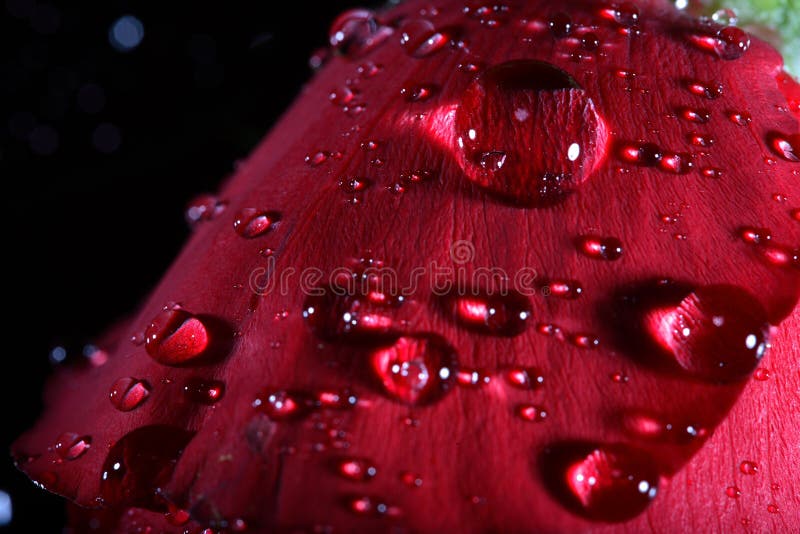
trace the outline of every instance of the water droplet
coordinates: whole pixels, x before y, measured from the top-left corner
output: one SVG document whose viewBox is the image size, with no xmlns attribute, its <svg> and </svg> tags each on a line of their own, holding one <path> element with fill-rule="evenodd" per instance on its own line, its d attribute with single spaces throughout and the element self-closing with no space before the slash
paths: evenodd
<svg viewBox="0 0 800 534">
<path fill-rule="evenodd" d="M 716 10 L 712 15 L 711 19 L 718 24 L 724 26 L 731 26 L 736 25 L 738 17 L 733 9 L 727 8 Z"/>
<path fill-rule="evenodd" d="M 200 195 L 192 200 L 186 207 L 185 216 L 187 222 L 192 228 L 200 222 L 209 221 L 215 218 L 225 210 L 226 204 L 212 195 Z"/>
<path fill-rule="evenodd" d="M 355 91 L 346 85 L 330 91 L 328 97 L 329 101 L 334 105 L 342 107 L 351 103 L 355 98 Z"/>
<path fill-rule="evenodd" d="M 623 250 L 623 246 L 620 240 L 614 237 L 603 237 L 596 235 L 585 235 L 578 238 L 578 250 L 590 258 L 612 261 L 618 260 L 622 256 Z"/>
<path fill-rule="evenodd" d="M 590 32 L 585 34 L 581 38 L 581 45 L 584 50 L 589 51 L 593 51 L 600 47 L 600 41 L 598 37 L 595 33 Z"/>
<path fill-rule="evenodd" d="M 457 363 L 455 350 L 442 338 L 432 335 L 399 336 L 392 344 L 374 350 L 370 359 L 372 371 L 386 393 L 397 400 L 407 404 L 424 404 L 436 400 L 450 388 L 455 376 Z"/>
<path fill-rule="evenodd" d="M 303 316 L 315 334 L 324 339 L 331 340 L 346 337 L 355 338 L 374 337 L 389 333 L 393 329 L 395 310 L 402 305 L 404 299 L 390 291 L 386 291 L 376 283 L 371 283 L 368 278 L 354 281 L 358 287 L 350 287 L 334 285 L 327 288 L 316 288 L 321 292 L 308 297 L 304 303 Z"/>
<path fill-rule="evenodd" d="M 740 228 L 739 233 L 740 237 L 747 243 L 754 244 L 764 244 L 772 239 L 771 231 L 766 228 L 753 227 L 749 226 Z"/>
<path fill-rule="evenodd" d="M 430 21 L 423 19 L 414 19 L 406 22 L 400 28 L 401 33 L 400 42 L 404 50 L 411 56 L 417 58 L 422 58 L 427 57 L 439 51 L 447 44 L 450 39 L 448 35 L 442 31 L 438 31 Z"/>
<path fill-rule="evenodd" d="M 313 400 L 308 395 L 298 392 L 265 388 L 259 392 L 256 398 L 252 403 L 253 408 L 262 413 L 266 414 L 270 419 L 277 420 L 284 420 L 301 418 L 306 415 L 313 407 Z"/>
<path fill-rule="evenodd" d="M 339 460 L 337 467 L 337 472 L 342 476 L 350 480 L 363 482 L 372 479 L 377 473 L 377 468 L 368 461 L 364 459 L 359 459 L 352 458 L 348 459 Z"/>
<path fill-rule="evenodd" d="M 628 28 L 638 26 L 640 13 L 638 7 L 632 3 L 628 2 L 624 2 L 615 9 L 613 15 L 616 22 L 622 26 Z"/>
<path fill-rule="evenodd" d="M 549 22 L 549 26 L 553 34 L 557 38 L 563 38 L 569 36 L 573 28 L 573 23 L 571 18 L 567 13 L 559 12 L 552 16 Z"/>
<path fill-rule="evenodd" d="M 740 472 L 746 475 L 753 475 L 757 474 L 759 469 L 757 463 L 750 461 L 742 461 L 739 466 Z"/>
<path fill-rule="evenodd" d="M 170 524 L 177 526 L 185 525 L 191 518 L 190 513 L 186 510 L 180 508 L 170 502 L 167 502 L 167 512 L 163 513 L 166 519 Z"/>
<path fill-rule="evenodd" d="M 696 132 L 693 132 L 688 135 L 688 139 L 691 144 L 700 147 L 708 147 L 712 146 L 714 142 L 714 138 L 709 135 L 705 134 L 700 134 Z"/>
<path fill-rule="evenodd" d="M 577 299 L 583 293 L 583 289 L 580 283 L 576 280 L 556 279 L 548 281 L 545 287 L 548 288 L 547 296 L 551 296 L 571 300 Z"/>
<path fill-rule="evenodd" d="M 392 193 L 397 194 L 405 193 L 408 188 L 416 184 L 428 181 L 433 177 L 433 172 L 426 170 L 415 170 L 413 171 L 403 172 L 400 176 L 398 181 L 393 184 L 389 189 Z"/>
<path fill-rule="evenodd" d="M 111 447 L 103 465 L 100 486 L 100 493 L 106 504 L 111 506 L 140 507 L 151 509 L 161 509 L 162 505 L 157 490 L 165 486 L 171 478 L 174 468 L 184 449 L 193 436 L 192 432 L 166 425 L 152 425 L 139 428 L 125 435 Z"/>
<path fill-rule="evenodd" d="M 725 492 L 728 497 L 733 498 L 735 499 L 740 497 L 741 496 L 741 492 L 739 488 L 735 486 L 730 486 L 726 488 Z"/>
<path fill-rule="evenodd" d="M 696 123 L 703 124 L 709 122 L 710 118 L 710 113 L 708 110 L 688 107 L 685 107 L 678 110 L 680 116 L 685 120 Z"/>
<path fill-rule="evenodd" d="M 415 103 L 418 102 L 423 102 L 431 98 L 436 91 L 436 87 L 431 84 L 406 84 L 401 89 L 401 94 L 407 102 Z"/>
<path fill-rule="evenodd" d="M 354 9 L 342 13 L 333 23 L 329 32 L 329 42 L 334 49 L 342 54 L 353 58 L 365 55 L 382 43 L 393 33 L 392 29 L 379 23 L 375 15 L 372 11 L 361 9 Z"/>
<path fill-rule="evenodd" d="M 362 196 L 367 189 L 373 185 L 373 181 L 368 178 L 362 177 L 342 177 L 338 183 L 338 187 L 345 196 L 348 203 L 355 204 L 362 202 Z"/>
<path fill-rule="evenodd" d="M 422 477 L 418 474 L 408 471 L 403 471 L 400 475 L 400 479 L 403 484 L 411 488 L 417 488 L 422 487 L 423 483 Z"/>
<path fill-rule="evenodd" d="M 653 143 L 623 143 L 618 148 L 617 153 L 622 160 L 629 163 L 633 163 L 638 165 L 650 167 L 658 165 L 664 155 L 662 149 Z"/>
<path fill-rule="evenodd" d="M 517 406 L 515 411 L 518 417 L 528 422 L 541 422 L 545 421 L 548 415 L 547 411 L 542 407 L 530 404 L 522 404 Z"/>
<path fill-rule="evenodd" d="M 747 112 L 737 112 L 733 111 L 728 114 L 730 120 L 736 124 L 740 126 L 747 126 L 751 123 L 752 119 L 751 115 Z"/>
<path fill-rule="evenodd" d="M 115 381 L 111 388 L 109 397 L 112 405 L 117 409 L 124 412 L 130 411 L 136 408 L 145 402 L 151 391 L 151 387 L 146 381 L 140 380 L 130 377 L 124 377 Z"/>
<path fill-rule="evenodd" d="M 787 135 L 776 133 L 769 134 L 769 145 L 776 154 L 787 161 L 794 162 L 800 162 L 800 134 Z"/>
<path fill-rule="evenodd" d="M 772 514 L 776 514 L 780 513 L 780 509 L 778 505 L 773 503 L 772 503 L 767 506 L 767 511 Z"/>
<path fill-rule="evenodd" d="M 331 153 L 327 151 L 318 151 L 306 155 L 304 160 L 309 166 L 314 167 L 318 166 L 326 162 L 330 157 Z"/>
<path fill-rule="evenodd" d="M 178 306 L 167 306 L 155 317 L 145 331 L 145 347 L 148 354 L 157 361 L 165 365 L 178 365 L 200 357 L 209 346 L 210 337 L 205 325 L 201 319 Z"/>
<path fill-rule="evenodd" d="M 721 169 L 713 167 L 704 167 L 701 172 L 705 177 L 710 178 L 717 179 L 721 177 L 723 173 Z"/>
<path fill-rule="evenodd" d="M 611 378 L 613 382 L 618 383 L 625 383 L 629 382 L 629 377 L 626 375 L 622 373 L 618 372 L 611 374 Z"/>
<path fill-rule="evenodd" d="M 470 180 L 485 189 L 507 200 L 526 206 L 545 206 L 560 202 L 580 184 L 588 179 L 603 157 L 608 136 L 608 131 L 593 102 L 568 73 L 548 63 L 529 60 L 514 60 L 491 67 L 476 76 L 463 95 L 456 112 L 457 150 L 460 165 Z M 554 131 L 564 132 L 557 137 L 549 134 Z"/>
<path fill-rule="evenodd" d="M 384 68 L 380 65 L 369 61 L 358 65 L 357 72 L 361 78 L 371 78 L 375 76 L 380 73 Z"/>
<path fill-rule="evenodd" d="M 646 453 L 623 445 L 601 446 L 591 449 L 580 447 L 581 453 L 577 451 L 559 451 L 565 457 L 555 464 L 567 463 L 565 470 L 561 471 L 563 479 L 558 482 L 559 486 L 564 485 L 572 499 L 573 507 L 583 515 L 593 519 L 605 521 L 623 521 L 639 515 L 650 503 L 656 495 L 659 481 L 659 473 L 654 463 Z M 571 461 L 563 462 L 571 457 Z"/>
<path fill-rule="evenodd" d="M 188 380 L 183 387 L 183 392 L 186 397 L 193 402 L 209 405 L 216 404 L 222 397 L 225 390 L 225 386 L 223 382 L 216 380 L 208 380 L 196 377 Z"/>
<path fill-rule="evenodd" d="M 684 295 L 680 302 L 652 311 L 649 320 L 652 334 L 659 345 L 668 351 L 680 367 L 693 376 L 715 382 L 727 382 L 742 379 L 749 375 L 759 363 L 768 346 L 769 328 L 766 312 L 759 301 L 748 292 L 738 287 L 726 285 L 713 285 L 699 288 Z"/>
<path fill-rule="evenodd" d="M 81 457 L 90 449 L 92 440 L 90 436 L 82 436 L 75 433 L 68 432 L 60 435 L 51 449 L 63 460 L 75 460 Z"/>
<path fill-rule="evenodd" d="M 678 153 L 664 152 L 659 162 L 659 167 L 661 170 L 675 174 L 687 174 L 693 167 L 692 155 L 685 153 Z"/>
<path fill-rule="evenodd" d="M 456 381 L 460 386 L 469 387 L 478 387 L 488 385 L 491 381 L 491 376 L 484 371 L 473 369 L 460 369 L 456 374 Z"/>
<path fill-rule="evenodd" d="M 571 343 L 575 346 L 579 348 L 586 349 L 592 349 L 597 348 L 600 344 L 600 340 L 595 336 L 591 334 L 579 333 L 577 334 L 571 334 L 569 337 Z"/>
<path fill-rule="evenodd" d="M 491 294 L 480 291 L 472 291 L 462 296 L 457 290 L 453 290 L 445 299 L 445 305 L 461 325 L 469 329 L 492 335 L 512 337 L 521 334 L 526 328 L 532 313 L 530 301 L 527 297 L 519 293 L 508 291 L 503 294 Z"/>
<path fill-rule="evenodd" d="M 745 31 L 733 26 L 729 26 L 718 31 L 716 35 L 716 41 L 715 51 L 720 58 L 726 60 L 734 60 L 739 58 L 750 48 L 750 37 Z"/>
<path fill-rule="evenodd" d="M 533 390 L 538 389 L 543 386 L 544 380 L 543 375 L 533 368 L 516 367 L 508 370 L 505 375 L 507 382 L 515 388 L 526 390 Z"/>
<path fill-rule="evenodd" d="M 237 234 L 246 238 L 254 238 L 262 235 L 273 229 L 274 225 L 280 220 L 280 216 L 277 212 L 260 210 L 253 208 L 245 208 L 239 211 L 234 221 L 233 226 Z"/>
<path fill-rule="evenodd" d="M 717 82 L 709 83 L 693 80 L 688 82 L 687 83 L 687 87 L 690 92 L 695 95 L 704 97 L 708 99 L 716 99 L 723 95 L 723 85 Z"/>
<path fill-rule="evenodd" d="M 562 329 L 558 325 L 550 323 L 539 323 L 536 328 L 537 332 L 542 335 L 555 338 L 563 341 L 564 335 Z"/>
<path fill-rule="evenodd" d="M 764 368 L 758 368 L 755 372 L 754 374 L 754 378 L 759 381 L 765 381 L 769 379 L 770 377 L 770 373 L 768 369 Z"/>
</svg>

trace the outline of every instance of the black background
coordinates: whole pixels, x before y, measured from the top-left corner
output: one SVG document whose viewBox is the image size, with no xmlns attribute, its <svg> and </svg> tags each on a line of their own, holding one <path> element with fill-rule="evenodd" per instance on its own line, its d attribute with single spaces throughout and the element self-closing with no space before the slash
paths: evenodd
<svg viewBox="0 0 800 534">
<path fill-rule="evenodd" d="M 54 367 L 48 356 L 53 347 L 65 347 L 69 359 L 80 358 L 83 347 L 119 318 L 134 310 L 172 261 L 188 234 L 182 208 L 196 193 L 212 191 L 261 138 L 311 75 L 308 60 L 314 50 L 326 44 L 328 26 L 338 13 L 356 3 L 348 1 L 152 2 L 99 1 L 42 3 L 35 0 L 5 0 L 0 9 L 0 170 L 3 222 L 2 262 L 7 273 L 4 303 L 7 318 L 1 328 L 2 423 L 0 427 L 0 489 L 12 495 L 14 520 L 3 532 L 59 532 L 64 522 L 63 501 L 38 489 L 14 468 L 6 452 L 11 441 L 34 421 L 41 408 L 41 386 Z M 130 14 L 141 20 L 145 31 L 141 44 L 130 52 L 119 52 L 109 44 L 109 28 L 121 16 Z M 122 141 L 115 147 L 114 132 Z"/>
</svg>

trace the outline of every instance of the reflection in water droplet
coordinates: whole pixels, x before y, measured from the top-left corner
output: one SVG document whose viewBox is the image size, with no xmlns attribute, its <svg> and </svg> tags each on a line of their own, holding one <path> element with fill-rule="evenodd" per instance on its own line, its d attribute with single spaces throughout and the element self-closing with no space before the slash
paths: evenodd
<svg viewBox="0 0 800 534">
<path fill-rule="evenodd" d="M 313 399 L 308 395 L 301 392 L 281 390 L 277 389 L 265 388 L 260 391 L 255 399 L 252 403 L 252 407 L 258 411 L 267 415 L 270 419 L 277 420 L 286 420 L 300 418 L 308 414 L 314 408 Z"/>
<path fill-rule="evenodd" d="M 721 59 L 728 60 L 734 60 L 739 58 L 750 48 L 750 37 L 745 31 L 733 26 L 729 26 L 718 31 L 716 36 L 717 40 L 715 48 L 716 53 Z"/>
<path fill-rule="evenodd" d="M 587 180 L 604 157 L 608 131 L 593 102 L 568 73 L 548 63 L 529 60 L 515 60 L 491 67 L 476 76 L 463 95 L 456 112 L 457 152 L 459 163 L 469 179 L 483 188 L 511 202 L 526 206 L 545 206 L 560 202 L 579 185 Z M 549 135 L 554 131 L 562 132 L 562 136 Z"/>
<path fill-rule="evenodd" d="M 371 369 L 378 382 L 390 397 L 407 404 L 424 404 L 436 400 L 449 390 L 454 380 L 457 369 L 457 360 L 455 350 L 440 337 L 432 335 L 399 336 L 392 344 L 378 348 L 372 352 L 370 359 Z"/>
<path fill-rule="evenodd" d="M 437 30 L 431 22 L 425 19 L 413 19 L 403 23 L 400 29 L 400 43 L 404 50 L 411 56 L 417 58 L 422 58 L 427 57 L 439 51 L 447 44 L 450 39 L 448 35 L 444 32 Z"/>
<path fill-rule="evenodd" d="M 529 390 L 539 389 L 544 384 L 544 376 L 534 368 L 516 367 L 508 370 L 505 375 L 506 379 L 510 385 L 518 389 Z"/>
<path fill-rule="evenodd" d="M 192 200 L 186 207 L 185 216 L 187 222 L 192 228 L 200 222 L 209 221 L 215 218 L 225 210 L 226 204 L 212 195 L 200 195 Z"/>
<path fill-rule="evenodd" d="M 542 407 L 530 404 L 521 404 L 516 407 L 515 411 L 518 417 L 527 422 L 541 422 L 545 421 L 548 415 L 547 411 Z"/>
<path fill-rule="evenodd" d="M 145 347 L 148 354 L 157 361 L 165 365 L 178 365 L 198 358 L 206 351 L 210 342 L 210 337 L 205 325 L 202 320 L 178 306 L 166 306 L 151 322 L 145 332 Z"/>
<path fill-rule="evenodd" d="M 374 13 L 364 9 L 354 9 L 342 13 L 333 23 L 329 31 L 329 42 L 334 49 L 343 55 L 355 58 L 365 55 L 382 43 L 393 33 L 392 29 L 379 23 Z"/>
<path fill-rule="evenodd" d="M 262 235 L 273 229 L 274 225 L 280 220 L 280 216 L 277 212 L 260 210 L 253 208 L 243 208 L 237 215 L 233 223 L 234 229 L 238 235 L 247 238 L 254 238 Z"/>
<path fill-rule="evenodd" d="M 90 449 L 92 440 L 90 436 L 82 436 L 75 433 L 68 432 L 59 436 L 52 448 L 55 453 L 63 460 L 75 460 L 81 457 Z"/>
<path fill-rule="evenodd" d="M 726 488 L 725 492 L 728 497 L 733 498 L 738 498 L 741 496 L 741 492 L 739 488 L 735 486 L 730 486 Z"/>
<path fill-rule="evenodd" d="M 749 461 L 742 461 L 739 467 L 742 474 L 749 475 L 753 475 L 757 474 L 759 470 L 758 466 L 755 462 Z"/>
<path fill-rule="evenodd" d="M 521 334 L 526 328 L 532 312 L 530 300 L 526 296 L 514 291 L 509 291 L 502 293 L 492 294 L 481 291 L 465 291 L 462 296 L 455 288 L 444 300 L 446 308 L 452 313 L 457 321 L 466 328 L 492 335 L 512 337 Z"/>
<path fill-rule="evenodd" d="M 188 379 L 183 388 L 183 392 L 186 397 L 193 402 L 209 405 L 217 403 L 223 396 L 225 389 L 224 383 L 217 380 L 208 380 L 196 377 Z"/>
<path fill-rule="evenodd" d="M 800 162 L 800 134 L 786 135 L 778 133 L 771 133 L 768 140 L 770 146 L 775 153 L 786 161 L 795 162 Z"/>
<path fill-rule="evenodd" d="M 613 261 L 617 260 L 622 256 L 623 250 L 623 246 L 620 240 L 614 237 L 603 237 L 596 235 L 585 235 L 578 238 L 578 250 L 590 258 L 604 260 Z"/>
<path fill-rule="evenodd" d="M 348 459 L 343 459 L 338 462 L 337 471 L 340 475 L 350 480 L 363 482 L 372 479 L 377 473 L 377 468 L 365 459 L 350 458 Z"/>
<path fill-rule="evenodd" d="M 151 388 L 147 382 L 130 377 L 124 377 L 115 381 L 111 388 L 109 396 L 111 404 L 120 411 L 130 411 L 140 406 L 149 396 Z"/>
</svg>

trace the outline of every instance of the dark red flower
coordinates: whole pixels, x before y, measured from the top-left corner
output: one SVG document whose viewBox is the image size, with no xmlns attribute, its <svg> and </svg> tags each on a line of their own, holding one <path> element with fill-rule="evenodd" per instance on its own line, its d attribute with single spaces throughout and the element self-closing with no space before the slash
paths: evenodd
<svg viewBox="0 0 800 534">
<path fill-rule="evenodd" d="M 739 29 L 693 19 L 661 0 L 632 3 L 510 1 L 407 2 L 385 13 L 350 11 L 333 23 L 331 60 L 217 197 L 205 197 L 193 207 L 194 236 L 137 316 L 101 344 L 109 355 L 102 365 L 63 370 L 49 387 L 45 415 L 13 448 L 19 467 L 44 487 L 98 512 L 75 512 L 77 525 L 87 513 L 107 530 L 344 531 L 483 532 L 732 531 L 741 524 L 758 531 L 789 531 L 800 519 L 798 480 L 800 314 L 794 310 L 800 291 L 799 86 L 783 72 L 778 52 Z"/>
</svg>

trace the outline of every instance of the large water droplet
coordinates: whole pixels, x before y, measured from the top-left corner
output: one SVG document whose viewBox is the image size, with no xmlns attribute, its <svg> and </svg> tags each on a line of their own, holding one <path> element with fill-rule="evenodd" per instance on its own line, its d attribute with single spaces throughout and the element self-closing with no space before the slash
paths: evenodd
<svg viewBox="0 0 800 534">
<path fill-rule="evenodd" d="M 517 292 L 508 291 L 496 294 L 480 291 L 467 291 L 462 295 L 458 290 L 453 290 L 444 300 L 446 306 L 460 324 L 469 329 L 492 335 L 509 337 L 521 334 L 526 328 L 532 314 L 530 300 L 525 296 Z"/>
<path fill-rule="evenodd" d="M 611 522 L 622 521 L 635 517 L 645 510 L 657 493 L 660 475 L 653 460 L 644 452 L 625 445 L 604 446 L 566 446 L 554 450 L 542 460 L 551 464 L 542 467 L 550 476 L 550 487 L 563 498 L 570 507 L 580 514 L 592 519 Z"/>
<path fill-rule="evenodd" d="M 365 9 L 354 9 L 342 13 L 333 23 L 329 31 L 329 41 L 332 47 L 340 53 L 353 58 L 360 57 L 370 52 L 387 39 L 393 32 L 392 28 L 380 24 L 373 12 Z"/>
<path fill-rule="evenodd" d="M 588 179 L 605 156 L 608 131 L 593 102 L 568 73 L 548 63 L 529 60 L 515 60 L 491 67 L 477 76 L 464 93 L 456 113 L 457 155 L 460 165 L 470 180 L 503 198 L 522 205 L 544 206 L 559 202 L 579 185 Z"/>
<path fill-rule="evenodd" d="M 193 436 L 192 432 L 166 425 L 152 425 L 139 428 L 125 435 L 111 447 L 102 468 L 100 491 L 102 498 L 109 506 L 134 506 L 163 511 L 163 500 L 157 494 L 158 489 L 164 487 L 171 477 L 175 466 L 184 449 Z"/>
<path fill-rule="evenodd" d="M 90 436 L 82 436 L 73 432 L 68 432 L 60 435 L 51 449 L 63 460 L 75 460 L 84 455 L 90 449 L 92 440 Z"/>
<path fill-rule="evenodd" d="M 254 238 L 263 235 L 272 229 L 276 223 L 280 220 L 280 216 L 277 212 L 260 210 L 253 208 L 245 208 L 240 210 L 235 219 L 233 225 L 236 233 L 245 238 Z"/>
<path fill-rule="evenodd" d="M 716 36 L 715 51 L 720 58 L 726 60 L 732 60 L 740 58 L 750 47 L 750 37 L 745 31 L 733 26 L 729 26 L 718 31 Z"/>
<path fill-rule="evenodd" d="M 658 344 L 669 352 L 680 367 L 693 376 L 715 382 L 727 382 L 745 378 L 756 368 L 767 348 L 770 327 L 766 312 L 760 302 L 748 292 L 738 287 L 726 285 L 713 285 L 699 288 L 684 295 L 679 302 L 654 309 L 648 315 L 647 322 L 652 335 Z"/>
<path fill-rule="evenodd" d="M 210 342 L 210 337 L 205 325 L 202 320 L 178 306 L 166 306 L 152 321 L 145 331 L 145 346 L 148 354 L 160 363 L 167 365 L 178 365 L 200 357 L 207 349 Z"/>
<path fill-rule="evenodd" d="M 563 38 L 569 36 L 573 28 L 573 23 L 571 18 L 567 13 L 559 12 L 552 16 L 549 22 L 549 26 L 554 36 L 558 38 Z"/>
<path fill-rule="evenodd" d="M 450 388 L 454 380 L 457 369 L 457 360 L 455 351 L 443 338 L 430 334 L 425 335 L 403 336 L 396 339 L 392 344 L 375 349 L 372 353 L 370 359 L 371 368 L 375 376 L 387 394 L 398 401 L 408 404 L 425 404 L 436 400 Z"/>
<path fill-rule="evenodd" d="M 151 388 L 147 382 L 130 377 L 124 377 L 115 381 L 111 388 L 109 396 L 112 405 L 119 410 L 124 412 L 133 410 L 142 404 L 149 396 Z"/>
</svg>

